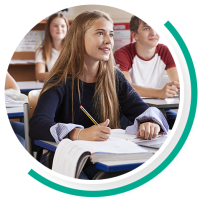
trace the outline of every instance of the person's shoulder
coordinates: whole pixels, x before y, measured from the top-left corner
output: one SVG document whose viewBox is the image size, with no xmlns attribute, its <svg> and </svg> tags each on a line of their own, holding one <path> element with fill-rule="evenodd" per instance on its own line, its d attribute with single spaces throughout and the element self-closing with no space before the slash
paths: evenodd
<svg viewBox="0 0 200 200">
<path fill-rule="evenodd" d="M 54 100 L 55 99 L 60 99 L 61 102 L 63 98 L 69 91 L 66 90 L 66 86 L 64 84 L 60 83 L 53 86 L 47 85 L 46 86 L 47 88 L 43 91 L 41 95 L 42 99 L 52 99 L 53 102 Z"/>
<path fill-rule="evenodd" d="M 161 59 L 165 62 L 171 57 L 171 54 L 167 46 L 163 44 L 158 44 L 156 48 L 156 52 Z"/>
<path fill-rule="evenodd" d="M 162 44 L 158 44 L 157 47 L 156 53 L 158 54 L 158 58 L 159 58 L 166 64 L 170 62 L 170 63 L 172 62 L 174 67 L 175 64 L 173 58 L 170 51 L 166 45 Z"/>
<path fill-rule="evenodd" d="M 157 44 L 157 48 L 162 49 L 168 49 L 168 48 L 165 44 L 159 43 Z"/>
<path fill-rule="evenodd" d="M 40 45 L 40 47 L 39 45 L 35 51 L 36 53 L 40 53 L 39 52 L 41 53 L 43 50 L 42 49 L 42 45 Z"/>
<path fill-rule="evenodd" d="M 124 75 L 121 70 L 117 67 L 114 67 L 115 77 L 115 78 L 117 81 L 126 79 Z"/>
<path fill-rule="evenodd" d="M 119 93 L 121 94 L 126 95 L 126 91 L 128 90 L 132 91 L 133 89 L 129 82 L 128 81 L 125 76 L 122 72 L 121 70 L 116 67 L 114 68 L 115 72 L 115 78 L 116 90 L 119 95 Z"/>
<path fill-rule="evenodd" d="M 119 68 L 115 66 L 114 68 L 115 76 L 119 76 L 123 75 L 123 74 Z"/>
<path fill-rule="evenodd" d="M 169 50 L 167 46 L 163 44 L 159 43 L 158 43 L 156 47 L 156 52 L 159 54 L 161 54 L 169 52 Z"/>
<path fill-rule="evenodd" d="M 37 58 L 42 56 L 42 54 L 43 50 L 41 45 L 36 49 L 35 53 L 36 57 L 37 60 Z"/>
</svg>

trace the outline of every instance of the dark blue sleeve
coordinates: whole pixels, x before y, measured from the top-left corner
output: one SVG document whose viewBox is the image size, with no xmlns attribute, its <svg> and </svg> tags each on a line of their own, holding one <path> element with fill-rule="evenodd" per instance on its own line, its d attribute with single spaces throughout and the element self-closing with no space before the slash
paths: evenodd
<svg viewBox="0 0 200 200">
<path fill-rule="evenodd" d="M 29 122 L 29 136 L 33 139 L 44 140 L 51 141 L 55 142 L 55 141 L 50 132 L 50 128 L 57 123 L 54 121 L 55 115 L 55 114 L 61 103 L 63 98 L 64 92 L 64 88 L 62 87 L 53 87 L 42 94 L 39 99 L 37 105 L 31 118 Z"/>
<path fill-rule="evenodd" d="M 134 122 L 135 118 L 141 114 L 147 109 L 150 107 L 140 98 L 140 97 L 125 77 L 123 73 L 120 70 L 116 69 L 116 85 L 119 102 L 120 105 L 121 115 L 123 115 L 129 119 L 130 121 Z"/>
</svg>

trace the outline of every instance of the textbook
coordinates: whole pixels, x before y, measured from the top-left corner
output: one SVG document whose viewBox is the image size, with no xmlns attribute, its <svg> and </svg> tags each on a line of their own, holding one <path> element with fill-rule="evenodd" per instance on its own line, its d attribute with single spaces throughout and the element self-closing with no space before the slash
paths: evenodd
<svg viewBox="0 0 200 200">
<path fill-rule="evenodd" d="M 5 90 L 5 99 L 6 107 L 23 107 L 23 104 L 28 102 L 28 97 L 26 95 L 22 94 L 17 91 L 13 89 L 9 89 Z"/>
<path fill-rule="evenodd" d="M 5 100 L 6 106 L 7 108 L 12 107 L 23 107 L 23 104 L 28 102 L 26 101 L 17 101 L 13 99 L 8 96 L 5 96 Z"/>
<path fill-rule="evenodd" d="M 88 141 L 80 140 L 72 141 L 68 139 L 63 139 L 57 147 L 54 157 L 53 163 L 52 170 L 61 174 L 71 177 L 78 178 L 88 158 L 89 160 L 94 163 L 98 162 L 113 161 L 117 164 L 120 164 L 121 162 L 126 160 L 129 163 L 140 163 L 144 162 L 154 155 L 154 152 L 145 149 L 134 143 L 126 139 L 111 137 L 105 141 Z"/>
<path fill-rule="evenodd" d="M 157 149 L 159 149 L 163 144 L 166 140 L 168 136 L 168 135 L 164 135 L 160 133 L 155 139 L 148 140 L 138 137 L 138 139 L 135 135 L 125 134 L 125 130 L 121 129 L 112 129 L 111 134 L 112 137 L 127 139 L 141 146 Z M 168 134 L 170 133 L 170 129 L 168 132 Z"/>
</svg>

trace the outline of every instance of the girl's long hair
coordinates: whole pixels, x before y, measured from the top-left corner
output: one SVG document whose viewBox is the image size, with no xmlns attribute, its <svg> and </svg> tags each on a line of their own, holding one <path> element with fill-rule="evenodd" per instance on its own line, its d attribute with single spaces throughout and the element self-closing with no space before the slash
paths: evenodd
<svg viewBox="0 0 200 200">
<path fill-rule="evenodd" d="M 67 32 L 69 29 L 69 23 L 67 19 L 63 14 L 58 12 L 59 13 L 56 13 L 50 16 L 49 17 L 46 24 L 45 29 L 45 33 L 43 42 L 41 46 L 40 48 L 39 46 L 39 50 L 42 50 L 42 54 L 43 58 L 47 65 L 49 64 L 52 58 L 52 54 L 53 42 L 52 37 L 50 33 L 50 25 L 53 20 L 54 19 L 58 17 L 64 19 L 67 27 Z M 66 37 L 65 37 L 62 42 L 63 44 L 64 42 L 64 41 Z"/>
<path fill-rule="evenodd" d="M 112 23 L 114 22 L 111 19 L 108 14 L 100 11 L 86 11 L 76 17 L 72 23 L 70 27 L 60 55 L 56 62 L 54 66 L 49 73 L 45 81 L 41 94 L 47 90 L 59 84 L 66 84 L 66 81 L 70 79 L 72 84 L 72 123 L 74 122 L 73 111 L 73 100 L 74 82 L 77 81 L 78 88 L 79 102 L 80 100 L 79 79 L 79 75 L 83 72 L 86 66 L 84 62 L 85 47 L 84 40 L 84 36 L 86 31 L 92 26 L 95 21 L 100 18 L 104 18 Z M 111 119 L 110 120 L 109 128 L 118 128 L 119 122 L 119 105 L 117 96 L 116 92 L 116 88 L 114 66 L 114 60 L 112 52 L 111 53 L 108 61 L 99 61 L 98 80 L 95 86 L 95 93 L 93 98 L 95 113 L 98 113 L 98 117 L 99 123 L 103 122 L 107 119 Z"/>
</svg>

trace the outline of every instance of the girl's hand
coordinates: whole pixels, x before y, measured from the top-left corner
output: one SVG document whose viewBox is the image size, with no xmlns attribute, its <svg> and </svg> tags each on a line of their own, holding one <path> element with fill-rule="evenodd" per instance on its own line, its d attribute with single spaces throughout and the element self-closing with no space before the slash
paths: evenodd
<svg viewBox="0 0 200 200">
<path fill-rule="evenodd" d="M 98 124 L 100 125 L 95 125 L 88 128 L 82 129 L 79 135 L 79 140 L 96 141 L 104 141 L 108 139 L 110 134 L 111 134 L 111 129 L 108 127 L 107 127 L 109 123 L 109 119 L 108 118 L 105 122 Z M 70 139 L 73 140 L 77 140 L 77 136 L 80 129 L 75 129 L 71 132 L 70 133 Z"/>
<path fill-rule="evenodd" d="M 160 126 L 158 124 L 150 122 L 148 122 L 140 124 L 139 130 L 136 134 L 136 137 L 141 137 L 145 139 L 149 139 L 151 140 L 152 138 L 156 138 L 158 134 L 160 131 Z"/>
</svg>

